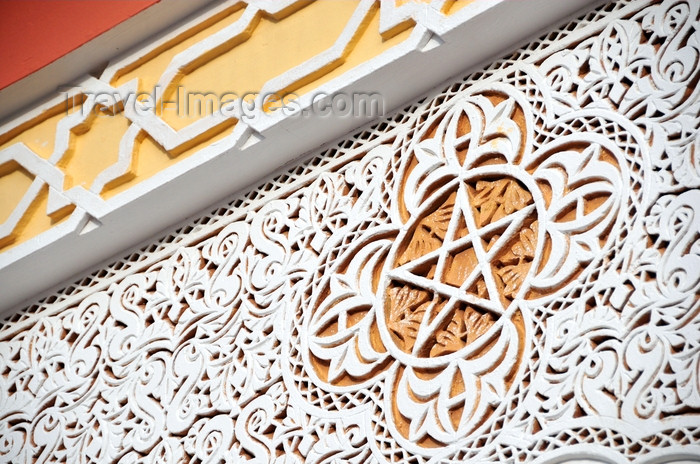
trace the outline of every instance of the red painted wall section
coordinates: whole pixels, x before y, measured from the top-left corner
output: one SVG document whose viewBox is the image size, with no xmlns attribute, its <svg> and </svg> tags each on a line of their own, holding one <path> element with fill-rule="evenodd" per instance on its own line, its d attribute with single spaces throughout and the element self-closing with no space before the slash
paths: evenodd
<svg viewBox="0 0 700 464">
<path fill-rule="evenodd" d="M 143 10 L 161 0 L 0 0 L 0 89 L 4 88 L 45 66 Z"/>
</svg>

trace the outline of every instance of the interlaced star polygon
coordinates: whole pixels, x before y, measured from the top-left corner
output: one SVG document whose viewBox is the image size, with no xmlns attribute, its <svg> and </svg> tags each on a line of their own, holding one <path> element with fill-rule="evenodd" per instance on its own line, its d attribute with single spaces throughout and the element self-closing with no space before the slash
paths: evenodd
<svg viewBox="0 0 700 464">
<path fill-rule="evenodd" d="M 412 348 L 412 355 L 418 355 L 436 332 L 447 324 L 454 313 L 456 306 L 461 303 L 486 310 L 496 318 L 502 315 L 508 302 L 504 297 L 495 277 L 493 263 L 504 251 L 532 215 L 535 208 L 534 204 L 529 204 L 489 223 L 481 225 L 469 197 L 468 184 L 457 178 L 445 187 L 447 191 L 454 189 L 456 183 L 456 197 L 442 245 L 435 250 L 401 264 L 387 272 L 389 279 L 395 282 L 434 292 L 448 298 L 447 303 L 438 307 L 438 299 L 434 299 L 425 311 Z M 461 269 L 468 274 L 459 286 L 446 281 L 449 257 L 471 249 L 475 255 L 477 263 L 468 269 Z M 473 289 L 479 280 L 484 281 L 486 292 L 485 298 Z M 466 234 L 460 232 L 460 224 L 466 224 Z M 421 272 L 428 267 L 432 269 L 430 273 Z"/>
</svg>

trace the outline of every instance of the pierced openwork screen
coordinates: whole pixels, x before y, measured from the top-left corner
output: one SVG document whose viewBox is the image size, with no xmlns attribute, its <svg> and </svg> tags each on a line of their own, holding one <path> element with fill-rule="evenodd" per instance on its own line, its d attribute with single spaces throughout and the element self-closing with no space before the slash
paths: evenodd
<svg viewBox="0 0 700 464">
<path fill-rule="evenodd" d="M 657 2 L 618 2 L 603 6 L 488 67 L 337 143 L 260 187 L 9 318 L 0 331 L 0 462 L 243 462 L 274 463 L 581 462 L 700 462 L 700 182 L 698 1 Z"/>
</svg>

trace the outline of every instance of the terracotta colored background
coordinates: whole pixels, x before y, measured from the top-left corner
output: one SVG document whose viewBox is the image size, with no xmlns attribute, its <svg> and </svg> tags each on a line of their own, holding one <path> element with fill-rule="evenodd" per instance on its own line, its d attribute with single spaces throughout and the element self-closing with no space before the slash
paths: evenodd
<svg viewBox="0 0 700 464">
<path fill-rule="evenodd" d="M 160 0 L 0 0 L 0 89 L 4 88 L 77 48 L 83 44 Z"/>
</svg>

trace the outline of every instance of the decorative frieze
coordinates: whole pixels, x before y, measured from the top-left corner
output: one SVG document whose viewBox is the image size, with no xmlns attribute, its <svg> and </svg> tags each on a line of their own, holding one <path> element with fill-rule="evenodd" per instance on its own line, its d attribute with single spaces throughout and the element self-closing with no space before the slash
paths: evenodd
<svg viewBox="0 0 700 464">
<path fill-rule="evenodd" d="M 700 462 L 700 383 L 698 372 L 700 353 L 700 163 L 698 159 L 699 5 L 689 0 L 609 4 L 478 72 L 337 143 L 246 195 L 188 224 L 171 235 L 10 317 L 0 330 L 0 459 L 4 462 L 397 462 Z"/>
</svg>

